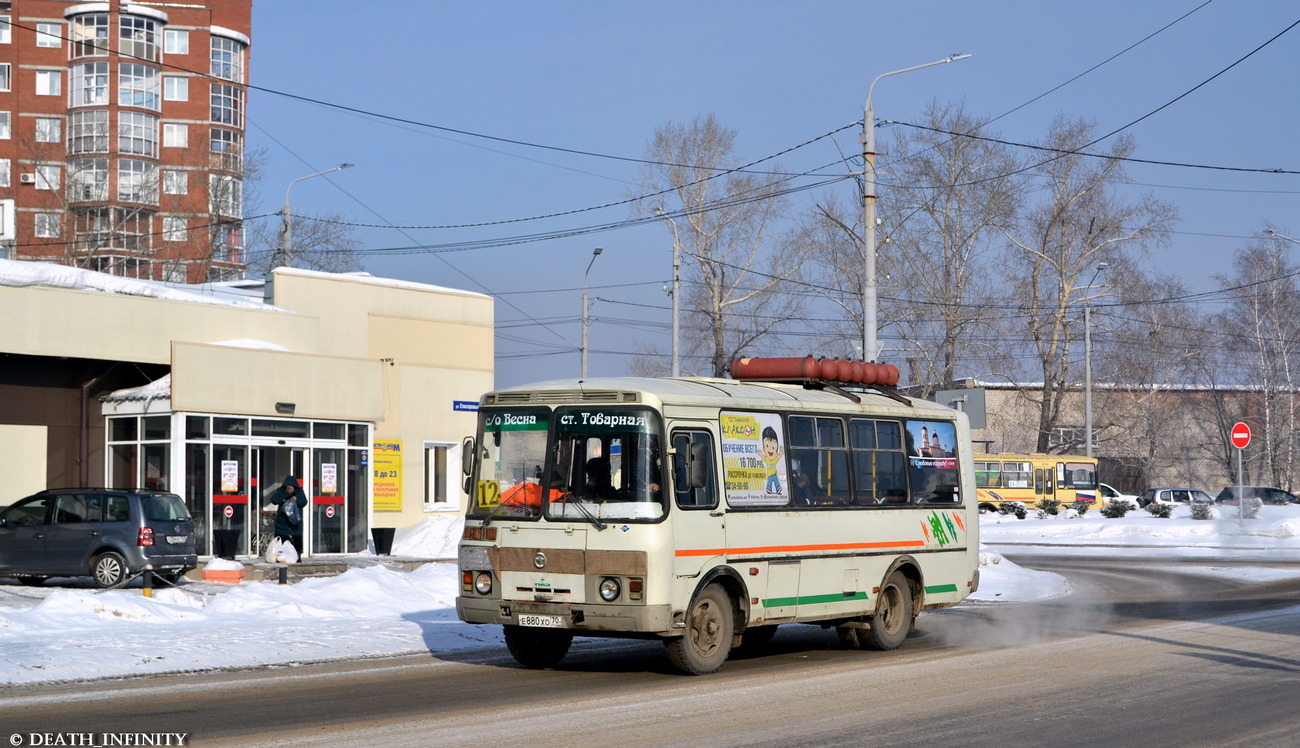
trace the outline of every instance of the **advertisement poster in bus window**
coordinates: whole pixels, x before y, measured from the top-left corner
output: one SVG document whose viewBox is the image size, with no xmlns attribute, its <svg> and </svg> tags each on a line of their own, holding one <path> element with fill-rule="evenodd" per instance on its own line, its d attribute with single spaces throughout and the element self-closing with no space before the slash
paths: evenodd
<svg viewBox="0 0 1300 748">
<path fill-rule="evenodd" d="M 906 448 L 911 465 L 911 481 L 914 500 L 923 501 L 961 501 L 958 492 L 958 462 L 955 451 L 956 439 L 955 427 L 952 422 L 920 420 L 908 420 L 905 425 Z"/>
<path fill-rule="evenodd" d="M 788 504 L 788 497 L 784 435 L 780 415 L 767 413 L 736 413 L 722 412 L 720 416 L 724 479 L 728 504 L 735 506 L 771 506 Z"/>
</svg>

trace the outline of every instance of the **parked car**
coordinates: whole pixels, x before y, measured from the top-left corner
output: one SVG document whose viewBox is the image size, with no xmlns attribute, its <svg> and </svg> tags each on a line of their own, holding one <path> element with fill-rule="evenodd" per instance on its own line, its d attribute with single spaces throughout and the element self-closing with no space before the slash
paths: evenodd
<svg viewBox="0 0 1300 748">
<path fill-rule="evenodd" d="M 1121 492 L 1109 485 L 1104 483 L 1098 483 L 1098 493 L 1102 499 L 1104 504 L 1109 504 L 1118 501 L 1126 501 L 1132 505 L 1137 507 L 1138 496 Z"/>
<path fill-rule="evenodd" d="M 1259 498 L 1266 504 L 1283 505 L 1300 503 L 1299 499 L 1293 494 L 1280 488 L 1261 486 L 1242 486 L 1241 488 L 1247 498 Z M 1238 503 L 1238 486 L 1230 486 L 1224 488 L 1215 498 L 1215 502 L 1234 505 Z"/>
<path fill-rule="evenodd" d="M 1211 504 L 1214 500 L 1209 494 L 1199 489 L 1160 487 L 1147 489 L 1137 499 L 1138 506 L 1144 508 L 1152 504 L 1184 505 L 1199 504 Z"/>
<path fill-rule="evenodd" d="M 170 582 L 197 566 L 194 525 L 181 497 L 171 493 L 145 490 L 83 489 L 46 490 L 25 498 L 0 511 L 0 576 L 14 577 L 26 584 L 39 585 L 51 576 L 92 576 L 96 585 L 103 588 L 119 587 L 148 569 Z"/>
</svg>

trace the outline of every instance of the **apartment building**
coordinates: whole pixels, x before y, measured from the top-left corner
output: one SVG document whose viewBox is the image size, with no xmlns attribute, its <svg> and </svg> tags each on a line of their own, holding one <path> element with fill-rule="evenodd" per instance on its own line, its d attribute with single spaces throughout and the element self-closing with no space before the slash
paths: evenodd
<svg viewBox="0 0 1300 748">
<path fill-rule="evenodd" d="M 182 283 L 229 280 L 242 277 L 245 265 L 242 213 L 245 129 L 252 0 L 207 0 L 203 2 L 71 2 L 52 0 L 0 0 L 0 258 L 52 262 L 132 278 Z"/>
</svg>

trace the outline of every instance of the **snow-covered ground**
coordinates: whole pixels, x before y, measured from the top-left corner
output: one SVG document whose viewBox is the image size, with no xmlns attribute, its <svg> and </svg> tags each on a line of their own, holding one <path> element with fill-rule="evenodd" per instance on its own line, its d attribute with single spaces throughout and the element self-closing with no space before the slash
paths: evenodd
<svg viewBox="0 0 1300 748">
<path fill-rule="evenodd" d="M 424 652 L 443 653 L 501 643 L 500 628 L 459 623 L 455 613 L 456 566 L 451 562 L 427 564 L 407 573 L 376 565 L 283 586 L 270 582 L 192 583 L 144 597 L 141 588 L 97 592 L 87 580 L 64 580 L 34 589 L 0 578 L 0 685 L 6 685 Z M 1239 521 L 1230 507 L 1227 517 L 1203 521 L 1191 520 L 1182 506 L 1171 519 L 1157 519 L 1139 511 L 1117 520 L 1098 516 L 1039 518 L 982 516 L 981 585 L 971 604 L 1022 602 L 1069 595 L 1069 586 L 1061 576 L 1016 566 L 996 551 L 1003 546 L 1033 544 L 1035 553 L 1114 553 L 1120 548 L 1139 556 L 1259 558 L 1262 566 L 1221 569 L 1217 572 L 1249 581 L 1300 575 L 1300 565 L 1291 570 L 1263 566 L 1270 560 L 1300 561 L 1300 507 L 1264 507 L 1258 519 Z M 454 558 L 461 527 L 460 517 L 437 517 L 396 534 L 393 558 Z"/>
</svg>

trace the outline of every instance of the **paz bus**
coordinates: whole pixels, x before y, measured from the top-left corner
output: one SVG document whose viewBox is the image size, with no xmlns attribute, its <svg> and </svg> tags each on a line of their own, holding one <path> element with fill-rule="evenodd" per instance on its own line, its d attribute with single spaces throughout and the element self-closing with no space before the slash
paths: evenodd
<svg viewBox="0 0 1300 748">
<path fill-rule="evenodd" d="M 975 475 L 979 498 L 979 509 L 983 511 L 1005 511 L 1004 504 L 1018 502 L 1030 506 L 1044 499 L 1056 499 L 1064 506 L 1069 506 L 1077 501 L 1085 501 L 1091 507 L 1100 507 L 1102 503 L 1099 497 L 1097 478 L 1097 458 L 1073 455 L 999 453 L 974 455 Z"/>
<path fill-rule="evenodd" d="M 958 410 L 899 395 L 893 366 L 807 359 L 739 359 L 731 364 L 731 378 L 600 378 L 554 381 L 493 391 L 481 397 L 476 435 L 465 440 L 464 463 L 470 500 L 459 550 L 458 616 L 468 623 L 502 625 L 509 653 L 526 668 L 552 667 L 566 655 L 574 635 L 662 639 L 671 664 L 688 675 L 716 672 L 736 647 L 752 651 L 765 646 L 780 624 L 806 623 L 835 628 L 849 648 L 899 648 L 923 609 L 957 605 L 978 587 L 978 515 L 968 421 Z"/>
</svg>

